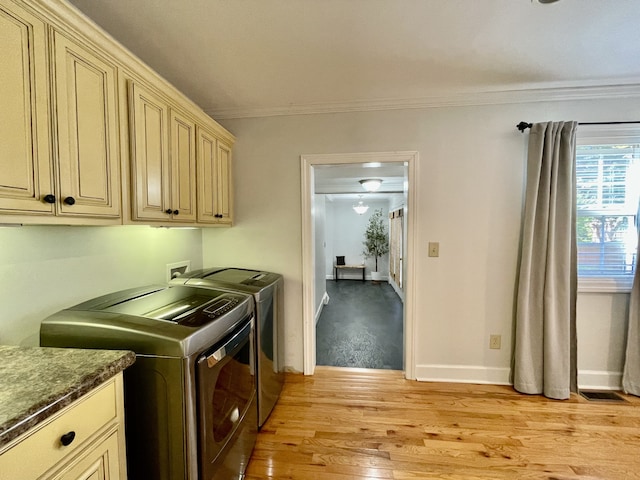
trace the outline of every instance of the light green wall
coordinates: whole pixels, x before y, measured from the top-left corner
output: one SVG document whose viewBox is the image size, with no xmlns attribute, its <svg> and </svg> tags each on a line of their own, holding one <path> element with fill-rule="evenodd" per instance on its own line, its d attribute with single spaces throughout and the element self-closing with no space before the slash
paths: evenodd
<svg viewBox="0 0 640 480">
<path fill-rule="evenodd" d="M 19 345 L 37 345 L 40 320 L 59 310 L 103 294 L 127 288 L 165 282 L 166 264 L 190 259 L 192 268 L 202 268 L 202 235 L 200 229 L 170 229 L 141 226 L 85 227 L 46 226 L 0 227 L 0 344 Z"/>
</svg>

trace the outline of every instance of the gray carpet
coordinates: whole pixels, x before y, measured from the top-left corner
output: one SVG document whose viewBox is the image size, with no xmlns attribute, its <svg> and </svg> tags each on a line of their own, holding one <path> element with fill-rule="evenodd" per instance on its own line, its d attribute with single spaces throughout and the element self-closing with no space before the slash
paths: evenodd
<svg viewBox="0 0 640 480">
<path fill-rule="evenodd" d="M 324 307 L 316 328 L 316 365 L 403 370 L 403 305 L 393 288 L 387 283 L 375 284 L 369 281 L 363 282 L 356 280 L 341 280 L 337 282 L 330 280 L 327 284 L 327 292 L 330 298 L 329 304 Z"/>
</svg>

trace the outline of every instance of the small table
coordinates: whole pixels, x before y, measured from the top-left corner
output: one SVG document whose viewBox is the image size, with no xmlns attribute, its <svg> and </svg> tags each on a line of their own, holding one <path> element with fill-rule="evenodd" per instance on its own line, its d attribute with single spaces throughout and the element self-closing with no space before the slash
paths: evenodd
<svg viewBox="0 0 640 480">
<path fill-rule="evenodd" d="M 361 269 L 362 271 L 362 280 L 364 283 L 365 279 L 365 266 L 364 264 L 358 265 L 340 265 L 334 264 L 334 279 L 336 282 L 339 280 L 338 275 L 338 271 L 342 269 Z"/>
</svg>

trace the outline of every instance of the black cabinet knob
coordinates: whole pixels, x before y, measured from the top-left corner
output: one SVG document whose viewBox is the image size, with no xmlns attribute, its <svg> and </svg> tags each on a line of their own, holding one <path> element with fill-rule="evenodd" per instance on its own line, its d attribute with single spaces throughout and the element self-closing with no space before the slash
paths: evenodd
<svg viewBox="0 0 640 480">
<path fill-rule="evenodd" d="M 60 443 L 64 446 L 67 446 L 71 444 L 75 438 L 76 434 L 74 431 L 71 431 L 67 433 L 62 435 L 60 439 Z"/>
<path fill-rule="evenodd" d="M 55 195 L 52 194 L 48 194 L 43 197 L 44 202 L 51 204 L 55 203 L 56 199 Z"/>
<path fill-rule="evenodd" d="M 76 202 L 74 198 L 72 197 L 66 197 L 63 201 L 65 204 L 71 206 L 75 204 Z"/>
<path fill-rule="evenodd" d="M 166 208 L 165 213 L 170 214 L 171 214 L 173 213 L 172 209 L 167 209 Z"/>
<path fill-rule="evenodd" d="M 173 210 L 173 214 L 176 215 L 180 214 L 179 213 L 179 210 Z"/>
</svg>

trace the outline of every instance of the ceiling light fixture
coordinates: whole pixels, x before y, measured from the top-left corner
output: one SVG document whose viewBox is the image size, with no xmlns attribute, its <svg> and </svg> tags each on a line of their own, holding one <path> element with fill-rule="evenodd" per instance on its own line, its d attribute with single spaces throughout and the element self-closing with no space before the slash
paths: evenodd
<svg viewBox="0 0 640 480">
<path fill-rule="evenodd" d="M 369 206 L 364 204 L 362 200 L 360 200 L 358 204 L 353 205 L 352 207 L 354 210 L 358 215 L 362 215 L 368 210 Z M 362 198 L 362 195 L 359 195 L 360 198 Z"/>
<path fill-rule="evenodd" d="M 371 178 L 373 179 L 364 179 L 359 181 L 359 182 L 366 191 L 370 192 L 374 192 L 378 190 L 383 180 L 379 179 Z"/>
</svg>

